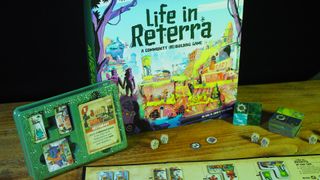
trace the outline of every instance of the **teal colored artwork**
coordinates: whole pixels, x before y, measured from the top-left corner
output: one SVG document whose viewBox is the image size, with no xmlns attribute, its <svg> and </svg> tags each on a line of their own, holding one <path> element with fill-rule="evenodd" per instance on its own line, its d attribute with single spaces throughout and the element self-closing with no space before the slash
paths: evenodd
<svg viewBox="0 0 320 180">
<path fill-rule="evenodd" d="M 262 113 L 262 105 L 259 103 L 251 103 L 237 102 L 234 107 L 234 111 L 233 124 L 236 125 L 260 125 Z"/>
<path fill-rule="evenodd" d="M 235 125 L 247 125 L 247 122 L 248 116 L 249 115 L 240 113 L 236 113 L 234 114 L 233 123 Z"/>
</svg>

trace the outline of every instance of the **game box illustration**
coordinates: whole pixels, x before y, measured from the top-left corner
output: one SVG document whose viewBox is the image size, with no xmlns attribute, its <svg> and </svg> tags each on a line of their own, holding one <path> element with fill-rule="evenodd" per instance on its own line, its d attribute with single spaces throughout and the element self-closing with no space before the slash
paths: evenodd
<svg viewBox="0 0 320 180">
<path fill-rule="evenodd" d="M 127 142 L 118 95 L 118 91 L 116 85 L 107 81 L 105 81 L 57 96 L 22 106 L 19 107 L 14 110 L 14 118 L 22 147 L 29 175 L 36 179 L 45 179 L 75 168 L 92 161 L 109 155 L 124 149 L 127 147 Z"/>
<path fill-rule="evenodd" d="M 237 95 L 243 4 L 243 0 L 182 0 L 178 1 L 170 0 L 159 0 L 155 1 L 143 0 L 85 0 L 85 16 L 88 54 L 88 61 L 90 69 L 91 82 L 111 80 L 119 87 L 119 93 L 123 116 L 127 133 L 138 133 L 142 131 L 165 129 L 188 124 L 222 116 L 231 111 Z"/>
</svg>

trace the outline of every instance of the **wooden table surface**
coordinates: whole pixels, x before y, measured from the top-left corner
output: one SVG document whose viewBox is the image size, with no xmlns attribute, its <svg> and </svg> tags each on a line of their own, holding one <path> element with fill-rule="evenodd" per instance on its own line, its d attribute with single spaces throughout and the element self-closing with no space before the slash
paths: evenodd
<svg viewBox="0 0 320 180">
<path fill-rule="evenodd" d="M 129 146 L 126 150 L 89 164 L 87 166 L 110 165 L 117 165 L 151 163 L 185 161 L 212 160 L 218 160 L 261 157 L 278 156 L 320 154 L 320 143 L 313 145 L 308 144 L 307 138 L 313 133 L 320 136 L 320 80 L 311 81 L 258 85 L 240 86 L 238 95 L 239 101 L 252 102 L 261 102 L 263 105 L 263 117 L 264 123 L 260 126 L 233 126 L 231 119 L 221 120 L 218 119 L 186 126 L 154 132 L 148 132 L 128 137 Z M 10 103 L 6 104 L 0 104 L 0 179 L 30 178 L 27 172 L 20 143 L 12 116 L 12 110 L 16 107 L 27 103 Z M 269 132 L 266 128 L 266 121 L 279 106 L 291 108 L 304 113 L 305 116 L 300 133 L 297 138 L 290 138 Z M 163 133 L 168 134 L 170 139 L 168 145 L 161 145 L 159 149 L 153 150 L 149 148 L 150 139 L 157 138 Z M 268 148 L 262 148 L 257 144 L 251 143 L 249 138 L 252 132 L 257 132 L 263 137 L 267 137 L 271 140 Z M 81 179 L 83 167 L 81 167 L 55 177 L 60 179 Z M 205 140 L 209 136 L 214 136 L 219 139 L 215 145 L 206 144 Z M 191 142 L 199 142 L 203 146 L 198 150 L 194 150 L 189 147 Z"/>
</svg>

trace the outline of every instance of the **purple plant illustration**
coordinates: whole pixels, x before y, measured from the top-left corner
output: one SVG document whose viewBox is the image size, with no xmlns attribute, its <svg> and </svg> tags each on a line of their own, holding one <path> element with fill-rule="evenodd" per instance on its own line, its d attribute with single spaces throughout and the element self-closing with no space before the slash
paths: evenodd
<svg viewBox="0 0 320 180">
<path fill-rule="evenodd" d="M 105 50 L 104 49 L 103 38 L 105 30 L 107 24 L 110 24 L 110 21 L 115 18 L 115 17 L 121 16 L 121 14 L 125 12 L 130 10 L 130 8 L 136 6 L 137 2 L 137 0 L 133 0 L 129 3 L 115 10 L 114 10 L 116 3 L 117 5 L 117 0 L 102 0 L 102 2 L 110 2 L 107 7 L 101 15 L 96 11 L 92 10 L 91 12 L 92 16 L 92 20 L 95 33 L 94 33 L 96 37 L 95 37 L 97 53 L 97 71 L 98 69 L 97 80 L 98 82 L 102 80 L 101 78 L 101 74 L 103 70 L 103 67 L 108 64 L 108 59 L 104 58 L 104 54 Z M 95 0 L 92 3 L 92 7 L 98 7 L 101 1 Z M 122 19 L 119 17 L 119 21 Z"/>
</svg>

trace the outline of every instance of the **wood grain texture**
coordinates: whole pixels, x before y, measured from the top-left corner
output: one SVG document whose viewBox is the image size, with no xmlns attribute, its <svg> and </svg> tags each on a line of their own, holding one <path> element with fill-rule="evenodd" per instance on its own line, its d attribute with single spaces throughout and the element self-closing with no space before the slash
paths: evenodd
<svg viewBox="0 0 320 180">
<path fill-rule="evenodd" d="M 126 150 L 89 164 L 90 166 L 135 164 L 183 161 L 214 160 L 249 158 L 275 156 L 302 155 L 320 154 L 320 143 L 313 145 L 308 144 L 307 139 L 312 133 L 320 135 L 320 81 L 315 80 L 311 81 L 261 85 L 239 86 L 238 100 L 248 102 L 261 102 L 263 105 L 263 119 L 264 123 L 260 126 L 233 126 L 231 122 L 231 118 L 224 120 L 214 120 L 181 127 L 154 132 L 148 132 L 128 137 L 129 146 Z M 7 104 L 0 104 L 0 179 L 29 179 L 25 165 L 22 150 L 12 117 L 12 110 L 16 107 L 26 103 L 11 103 Z M 266 128 L 266 122 L 276 108 L 281 106 L 291 108 L 304 113 L 305 115 L 301 131 L 297 138 L 290 138 L 269 132 Z M 271 141 L 270 146 L 266 148 L 262 148 L 257 144 L 251 143 L 249 138 L 252 132 L 257 132 L 263 137 L 268 137 Z M 168 134 L 170 139 L 168 144 L 162 145 L 156 150 L 151 149 L 149 143 L 154 138 L 159 138 L 162 133 Z M 58 179 L 80 179 L 82 175 L 82 168 L 78 168 L 55 177 Z M 205 140 L 209 136 L 214 136 L 219 139 L 215 145 L 206 144 Z M 203 146 L 198 150 L 194 150 L 189 147 L 191 142 L 198 142 Z"/>
</svg>

